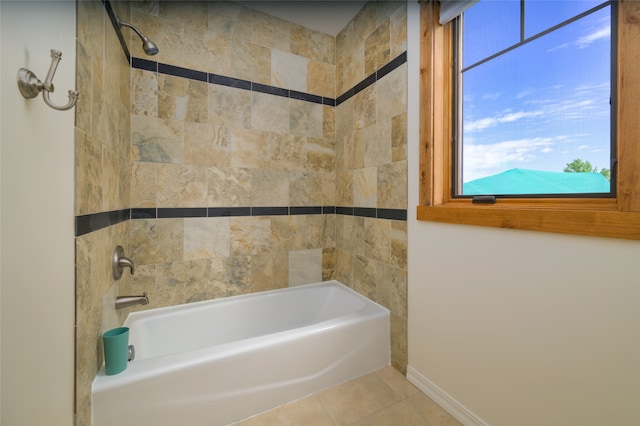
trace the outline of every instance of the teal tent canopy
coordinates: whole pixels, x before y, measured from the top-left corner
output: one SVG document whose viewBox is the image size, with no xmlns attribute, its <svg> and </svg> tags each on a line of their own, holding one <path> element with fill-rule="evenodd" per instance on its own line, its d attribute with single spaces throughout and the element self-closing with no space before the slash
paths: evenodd
<svg viewBox="0 0 640 426">
<path fill-rule="evenodd" d="M 463 183 L 463 195 L 538 194 L 598 193 L 610 193 L 610 183 L 602 174 L 595 172 L 557 172 L 533 170 L 514 168 L 498 174 Z"/>
</svg>

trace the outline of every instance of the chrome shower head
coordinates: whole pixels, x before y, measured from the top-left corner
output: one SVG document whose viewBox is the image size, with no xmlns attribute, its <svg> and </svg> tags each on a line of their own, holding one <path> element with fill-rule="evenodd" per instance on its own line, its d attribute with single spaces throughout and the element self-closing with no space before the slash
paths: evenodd
<svg viewBox="0 0 640 426">
<path fill-rule="evenodd" d="M 159 49 L 155 43 L 150 40 L 146 37 L 141 38 L 143 42 L 142 46 L 145 53 L 150 56 L 159 53 Z"/>
<path fill-rule="evenodd" d="M 159 49 L 157 45 L 146 37 L 144 34 L 133 25 L 118 19 L 118 23 L 120 27 L 127 27 L 131 29 L 141 38 L 142 42 L 142 47 L 144 51 L 147 55 L 154 55 L 158 53 Z"/>
</svg>

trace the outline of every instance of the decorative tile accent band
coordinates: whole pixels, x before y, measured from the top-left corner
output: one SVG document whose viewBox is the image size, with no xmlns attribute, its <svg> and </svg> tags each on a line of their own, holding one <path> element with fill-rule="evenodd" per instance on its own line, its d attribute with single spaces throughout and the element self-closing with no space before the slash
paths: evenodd
<svg viewBox="0 0 640 426">
<path fill-rule="evenodd" d="M 326 206 L 303 206 L 285 207 L 242 207 L 194 208 L 136 208 L 76 216 L 76 236 L 84 235 L 130 219 L 178 218 L 201 217 L 265 216 L 275 215 L 337 214 L 405 221 L 407 220 L 407 209 L 385 209 L 354 207 Z M 236 88 L 255 91 L 334 107 L 351 98 L 403 64 L 407 62 L 407 52 L 405 51 L 336 99 L 290 90 L 220 75 L 194 70 L 133 57 L 131 59 L 131 67 L 133 68 Z"/>
<path fill-rule="evenodd" d="M 130 219 L 150 219 L 210 217 L 271 216 L 304 215 L 320 215 L 335 214 L 393 220 L 407 221 L 407 209 L 386 209 L 351 207 L 329 206 L 275 206 L 273 207 L 246 207 L 186 208 L 141 208 L 125 209 L 116 211 L 76 216 L 75 220 L 76 224 L 76 237 L 84 235 Z"/>
<path fill-rule="evenodd" d="M 407 52 L 405 51 L 385 65 L 336 99 L 316 95 L 282 88 L 230 77 L 166 64 L 135 57 L 131 57 L 131 68 L 145 70 L 209 83 L 268 94 L 330 106 L 336 106 L 354 96 L 403 64 L 407 62 Z"/>
</svg>

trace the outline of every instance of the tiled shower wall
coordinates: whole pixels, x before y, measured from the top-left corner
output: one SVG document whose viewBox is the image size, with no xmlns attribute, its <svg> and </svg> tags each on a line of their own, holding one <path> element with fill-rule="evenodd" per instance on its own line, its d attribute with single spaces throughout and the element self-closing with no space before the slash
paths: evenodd
<svg viewBox="0 0 640 426">
<path fill-rule="evenodd" d="M 90 385 L 102 361 L 100 332 L 119 324 L 130 310 L 112 316 L 115 295 L 147 292 L 154 307 L 320 281 L 335 278 L 388 307 L 392 313 L 392 364 L 404 373 L 406 366 L 406 77 L 405 2 L 369 2 L 336 38 L 245 8 L 241 3 L 139 2 L 111 2 L 119 16 L 134 23 L 161 47 L 158 56 L 148 57 L 141 51 L 138 37 L 124 30 L 134 65 L 130 70 L 100 1 L 78 1 L 78 83 L 81 96 L 76 112 L 77 214 L 90 229 L 77 234 L 77 424 L 90 424 Z M 120 243 L 136 264 L 136 276 L 125 275 L 117 284 L 112 280 L 109 261 L 114 247 Z"/>
<path fill-rule="evenodd" d="M 135 2 L 132 8 L 132 18 L 161 48 L 161 53 L 151 58 L 143 55 L 137 43 L 131 43 L 134 60 L 132 75 L 132 219 L 130 241 L 138 270 L 126 293 L 150 292 L 151 308 L 315 282 L 334 278 L 392 309 L 393 364 L 403 372 L 406 366 L 406 220 L 394 220 L 406 213 L 406 6 L 404 2 L 369 2 L 336 39 L 248 8 L 239 3 L 215 2 Z"/>
<path fill-rule="evenodd" d="M 119 325 L 118 319 L 112 314 L 113 308 L 103 310 L 103 300 L 113 300 L 118 293 L 118 286 L 112 277 L 110 260 L 115 246 L 122 245 L 128 253 L 130 182 L 129 144 L 130 134 L 129 102 L 130 98 L 129 80 L 130 76 L 129 65 L 101 1 L 82 0 L 77 2 L 77 71 L 76 82 L 80 95 L 75 110 L 76 192 L 75 213 L 77 218 L 90 218 L 95 232 L 89 232 L 76 225 L 76 425 L 91 425 L 91 384 L 103 361 L 100 335 L 104 330 Z M 113 2 L 119 16 L 129 19 L 129 2 Z M 125 275 L 119 282 L 125 284 L 129 277 Z"/>
</svg>

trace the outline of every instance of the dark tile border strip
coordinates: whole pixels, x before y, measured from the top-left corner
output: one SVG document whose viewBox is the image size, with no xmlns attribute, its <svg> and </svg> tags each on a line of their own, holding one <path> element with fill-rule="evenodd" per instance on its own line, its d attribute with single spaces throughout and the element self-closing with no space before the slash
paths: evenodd
<svg viewBox="0 0 640 426">
<path fill-rule="evenodd" d="M 407 52 L 405 51 L 375 72 L 370 75 L 340 96 L 336 100 L 336 106 L 337 106 L 354 96 L 361 91 L 365 89 L 402 65 L 407 62 Z"/>
<path fill-rule="evenodd" d="M 75 217 L 75 235 L 79 236 L 93 232 L 126 221 L 130 219 L 130 209 L 120 210 L 84 215 Z"/>
<path fill-rule="evenodd" d="M 293 99 L 310 102 L 321 105 L 336 106 L 336 99 L 324 97 L 317 95 L 296 91 L 235 78 L 222 75 L 189 69 L 139 58 L 133 57 L 131 60 L 131 67 L 137 69 L 155 72 L 162 74 L 175 76 L 194 80 L 207 82 L 213 84 L 242 89 Z"/>
<path fill-rule="evenodd" d="M 206 208 L 158 208 L 158 218 L 186 218 L 203 217 L 207 217 L 208 212 Z"/>
<path fill-rule="evenodd" d="M 75 217 L 76 228 L 74 236 L 78 237 L 129 220 L 144 219 L 226 217 L 274 216 L 301 215 L 330 215 L 334 214 L 405 221 L 407 220 L 407 210 L 401 209 L 382 209 L 359 207 L 329 206 L 273 206 L 271 207 L 218 207 L 208 208 L 204 207 L 196 208 L 136 208 L 84 215 Z"/>
<path fill-rule="evenodd" d="M 166 64 L 162 63 L 158 63 L 158 73 L 163 74 L 204 82 L 208 82 L 208 73 L 194 70 Z"/>
<path fill-rule="evenodd" d="M 303 92 L 296 91 L 235 78 L 171 65 L 134 57 L 131 58 L 131 68 L 155 72 L 162 74 L 169 75 L 235 88 L 243 89 L 298 100 L 335 107 L 339 105 L 373 84 L 383 77 L 396 69 L 407 61 L 407 52 L 405 51 L 375 72 L 335 99 Z"/>
<path fill-rule="evenodd" d="M 216 207 L 214 208 L 208 208 L 208 217 L 226 217 L 247 216 L 251 215 L 251 207 Z"/>
</svg>

